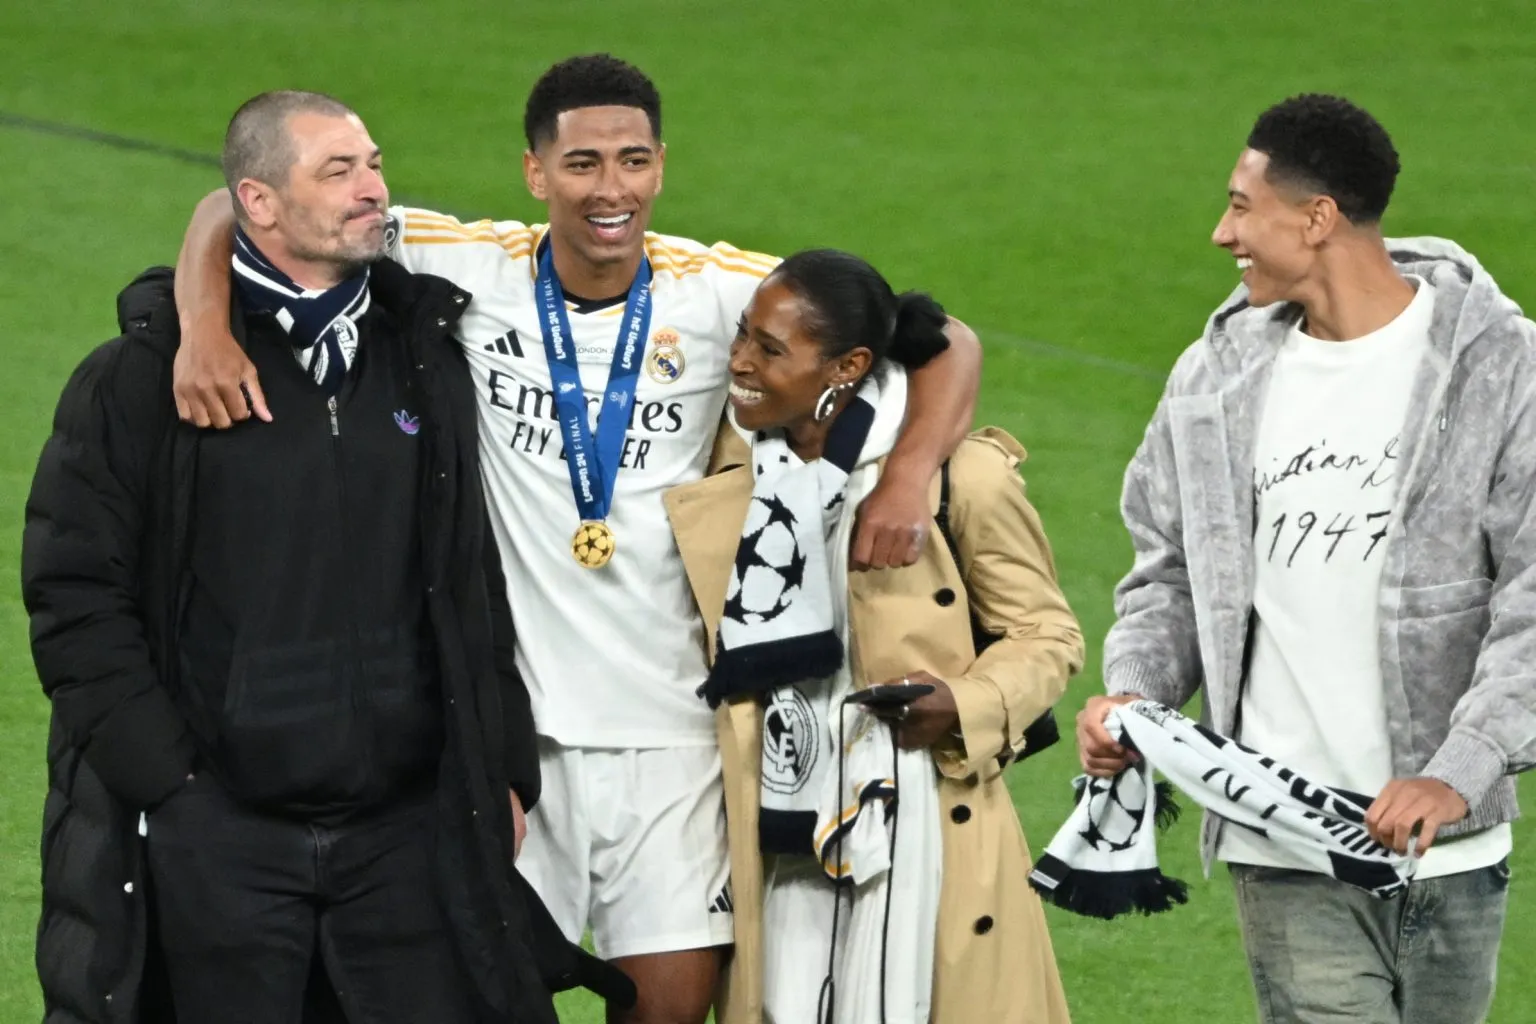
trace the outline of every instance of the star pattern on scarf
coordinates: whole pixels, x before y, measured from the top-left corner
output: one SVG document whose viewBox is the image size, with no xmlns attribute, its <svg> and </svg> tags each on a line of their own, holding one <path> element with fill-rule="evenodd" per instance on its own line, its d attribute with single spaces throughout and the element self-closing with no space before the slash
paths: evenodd
<svg viewBox="0 0 1536 1024">
<path fill-rule="evenodd" d="M 724 606 L 723 614 L 739 623 L 768 622 L 782 614 L 790 607 L 789 592 L 802 586 L 808 558 L 800 549 L 794 530 L 797 520 L 790 508 L 775 494 L 766 497 L 754 496 L 753 501 L 762 505 L 767 511 L 766 521 L 756 530 L 744 535 L 738 546 L 733 566 L 736 583 Z M 766 608 L 747 607 L 744 597 L 748 573 L 755 568 L 767 569 L 779 577 L 780 585 L 773 604 Z M 790 538 L 790 551 L 787 562 L 777 565 L 764 558 L 758 548 L 766 533 L 779 529 Z"/>
<path fill-rule="evenodd" d="M 768 567 L 768 562 L 757 552 L 757 544 L 764 532 L 764 528 L 760 528 L 750 534 L 744 536 L 738 547 L 734 564 L 734 570 L 738 580 L 744 580 L 749 570 L 754 567 L 759 566 Z"/>
</svg>

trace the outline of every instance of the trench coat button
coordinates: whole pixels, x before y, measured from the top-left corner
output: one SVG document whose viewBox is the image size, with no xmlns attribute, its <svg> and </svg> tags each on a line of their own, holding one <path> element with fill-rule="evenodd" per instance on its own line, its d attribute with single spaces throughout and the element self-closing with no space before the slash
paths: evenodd
<svg viewBox="0 0 1536 1024">
<path fill-rule="evenodd" d="M 933 596 L 936 603 L 942 607 L 947 607 L 951 605 L 955 602 L 956 597 L 955 593 L 952 589 L 945 587 L 936 591 Z"/>
<path fill-rule="evenodd" d="M 974 930 L 977 935 L 985 935 L 992 929 L 994 922 L 993 917 L 984 915 L 976 920 L 974 926 Z"/>
<path fill-rule="evenodd" d="M 448 324 L 446 318 L 440 317 L 436 319 L 436 326 L 440 327 L 444 327 Z"/>
<path fill-rule="evenodd" d="M 105 1002 L 110 1003 L 113 1001 L 113 996 L 110 992 L 105 995 Z"/>
<path fill-rule="evenodd" d="M 125 893 L 130 894 L 134 893 L 134 884 L 131 882 L 127 882 L 123 888 Z"/>
<path fill-rule="evenodd" d="M 462 305 L 465 301 L 465 296 L 461 293 L 454 293 L 452 301 L 457 305 Z"/>
<path fill-rule="evenodd" d="M 968 821 L 971 817 L 971 811 L 969 807 L 965 805 L 958 805 L 951 810 L 950 816 L 953 823 L 962 824 Z"/>
</svg>

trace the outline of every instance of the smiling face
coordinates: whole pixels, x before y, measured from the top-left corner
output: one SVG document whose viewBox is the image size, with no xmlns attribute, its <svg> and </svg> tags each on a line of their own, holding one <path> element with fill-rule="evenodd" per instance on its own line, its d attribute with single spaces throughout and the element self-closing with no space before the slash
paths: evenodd
<svg viewBox="0 0 1536 1024">
<path fill-rule="evenodd" d="M 871 350 L 862 347 L 830 359 L 825 356 L 823 344 L 806 330 L 813 318 L 808 303 L 772 274 L 761 284 L 743 315 L 730 354 L 730 401 L 737 424 L 746 430 L 786 429 L 793 435 L 803 432 L 807 425 L 814 422 L 817 404 L 827 387 L 859 381 L 871 367 Z"/>
<path fill-rule="evenodd" d="M 1270 156 L 1257 150 L 1244 149 L 1229 180 L 1228 204 L 1212 236 L 1213 243 L 1233 254 L 1254 306 L 1264 306 L 1279 301 L 1301 301 L 1306 284 L 1317 267 L 1319 245 L 1336 213 L 1322 207 L 1332 207 L 1332 200 L 1285 185 L 1276 186 L 1268 177 Z"/>
<path fill-rule="evenodd" d="M 557 117 L 555 136 L 524 155 L 525 179 L 532 195 L 548 205 L 550 232 L 557 248 L 594 272 L 632 262 L 638 265 L 653 204 L 662 187 L 664 149 L 655 136 L 646 112 L 639 107 L 597 106 L 566 110 Z"/>
</svg>

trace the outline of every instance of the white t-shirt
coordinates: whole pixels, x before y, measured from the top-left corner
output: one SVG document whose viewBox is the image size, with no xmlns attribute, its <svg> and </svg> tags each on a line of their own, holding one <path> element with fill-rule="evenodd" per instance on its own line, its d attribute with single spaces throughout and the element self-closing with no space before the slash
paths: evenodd
<svg viewBox="0 0 1536 1024">
<path fill-rule="evenodd" d="M 647 233 L 645 247 L 653 269 L 653 308 L 646 348 L 608 521 L 617 542 L 611 562 L 596 571 L 577 565 L 569 546 L 580 521 L 563 452 L 534 291 L 537 249 L 546 227 L 509 221 L 465 223 L 435 213 L 398 207 L 391 209 L 390 255 L 409 269 L 447 278 L 474 295 L 458 329 L 479 393 L 481 467 L 517 631 L 517 660 L 526 680 L 539 733 L 570 747 L 645 748 L 714 744 L 712 713 L 695 692 L 707 675 L 701 623 L 661 499 L 665 489 L 703 476 L 726 400 L 730 343 L 745 305 L 776 261 L 760 254 Z M 594 432 L 623 316 L 623 303 L 586 313 L 566 303 Z"/>
<path fill-rule="evenodd" d="M 1294 327 L 1278 352 L 1259 426 L 1255 456 L 1255 628 L 1248 679 L 1240 704 L 1240 740 L 1317 783 L 1376 797 L 1393 775 L 1378 639 L 1380 583 L 1386 533 L 1402 469 L 1396 456 L 1416 374 L 1428 347 L 1435 290 L 1427 282 L 1411 277 L 1418 290 L 1405 311 L 1381 329 L 1349 342 L 1321 341 Z M 1506 825 L 1464 839 L 1437 843 L 1420 863 L 1416 877 L 1432 877 L 1490 865 L 1509 853 L 1512 832 Z M 1229 862 L 1300 868 L 1254 834 L 1229 825 L 1224 828 L 1217 856 Z"/>
</svg>

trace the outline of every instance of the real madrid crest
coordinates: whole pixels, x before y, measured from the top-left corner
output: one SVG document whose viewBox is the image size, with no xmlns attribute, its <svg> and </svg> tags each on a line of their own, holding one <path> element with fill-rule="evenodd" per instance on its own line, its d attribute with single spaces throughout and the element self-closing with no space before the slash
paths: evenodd
<svg viewBox="0 0 1536 1024">
<path fill-rule="evenodd" d="M 674 328 L 664 327 L 654 332 L 651 338 L 651 348 L 646 359 L 646 369 L 652 379 L 661 384 L 671 384 L 680 378 L 685 368 L 685 358 L 680 347 L 681 336 Z"/>
<path fill-rule="evenodd" d="M 821 727 L 813 706 L 797 687 L 780 687 L 772 691 L 769 703 L 764 711 L 762 746 L 762 782 L 769 791 L 782 795 L 791 795 L 802 789 L 810 778 L 820 747 L 818 731 Z"/>
</svg>

